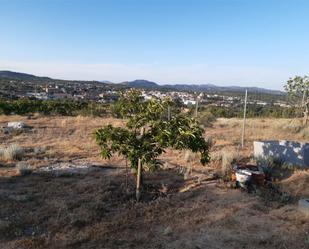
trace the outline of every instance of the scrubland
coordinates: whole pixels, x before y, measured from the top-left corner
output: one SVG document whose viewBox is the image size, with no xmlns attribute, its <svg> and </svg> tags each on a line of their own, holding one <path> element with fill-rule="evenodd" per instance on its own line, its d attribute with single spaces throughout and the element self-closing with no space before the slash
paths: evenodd
<svg viewBox="0 0 309 249">
<path fill-rule="evenodd" d="M 304 169 L 294 169 L 279 173 L 275 185 L 290 198 L 283 198 L 276 193 L 263 189 L 256 193 L 251 193 L 231 187 L 228 180 L 230 164 L 233 160 L 252 161 L 253 140 L 279 139 L 309 142 L 309 126 L 302 128 L 300 120 L 278 119 L 248 119 L 246 124 L 245 149 L 239 148 L 242 119 L 218 119 L 211 128 L 207 126 L 205 136 L 212 139 L 211 161 L 206 167 L 201 166 L 197 155 L 192 155 L 192 173 L 187 171 L 190 163 L 185 157 L 185 152 L 168 150 L 162 158 L 163 166 L 161 170 L 145 173 L 142 202 L 136 203 L 134 197 L 135 178 L 131 171 L 126 179 L 125 159 L 116 156 L 110 160 L 102 160 L 92 135 L 93 130 L 107 124 L 123 126 L 124 120 L 109 118 L 72 117 L 47 117 L 35 116 L 31 118 L 16 116 L 0 116 L 0 126 L 5 126 L 8 121 L 22 121 L 33 127 L 30 131 L 13 134 L 0 134 L 0 248 L 7 248 L 191 248 L 309 248 L 309 219 L 297 210 L 297 199 L 309 196 L 309 171 Z M 75 173 L 67 172 L 67 167 L 72 168 L 87 165 Z M 33 174 L 23 174 L 23 169 L 29 170 L 30 167 Z M 56 175 L 53 171 L 54 166 L 58 170 Z"/>
</svg>

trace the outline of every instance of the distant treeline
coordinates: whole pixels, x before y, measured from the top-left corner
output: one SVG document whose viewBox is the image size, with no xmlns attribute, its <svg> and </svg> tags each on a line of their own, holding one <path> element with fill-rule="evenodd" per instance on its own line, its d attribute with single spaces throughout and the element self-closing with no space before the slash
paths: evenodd
<svg viewBox="0 0 309 249">
<path fill-rule="evenodd" d="M 68 100 L 41 100 L 33 99 L 24 98 L 16 100 L 8 100 L 0 99 L 0 114 L 4 114 L 8 115 L 12 114 L 23 115 L 27 115 L 35 113 L 38 113 L 46 115 L 59 115 L 68 116 L 85 115 L 102 116 L 106 115 L 108 110 L 110 109 L 108 105 L 92 102 Z"/>
<path fill-rule="evenodd" d="M 272 105 L 261 106 L 257 105 L 247 105 L 247 112 L 246 114 L 248 118 L 259 117 L 263 117 L 284 118 L 288 118 L 301 117 L 301 114 L 297 108 L 293 107 L 283 107 Z M 236 117 L 240 118 L 243 117 L 243 107 L 224 107 L 210 106 L 206 106 L 199 109 L 201 113 L 208 113 L 212 115 L 216 118 L 222 117 L 227 118 L 231 118 Z"/>
<path fill-rule="evenodd" d="M 4 114 L 8 115 L 12 114 L 25 115 L 36 113 L 47 115 L 53 115 L 74 116 L 78 115 L 99 116 L 108 116 L 121 117 L 118 109 L 118 103 L 112 104 L 105 104 L 88 101 L 64 100 L 40 100 L 28 98 L 23 98 L 15 100 L 0 99 L 0 114 Z M 302 115 L 298 109 L 294 107 L 289 107 L 289 108 L 272 105 L 263 106 L 253 105 L 247 105 L 247 117 L 262 117 L 285 118 L 301 117 Z M 209 119 L 209 121 L 219 117 L 230 118 L 237 117 L 241 118 L 243 115 L 243 107 L 229 107 L 207 106 L 201 106 L 198 113 L 199 117 L 205 120 Z M 179 103 L 174 103 L 176 105 L 171 107 L 171 113 L 178 113 L 183 106 Z M 193 105 L 188 115 L 193 115 L 195 109 Z"/>
</svg>

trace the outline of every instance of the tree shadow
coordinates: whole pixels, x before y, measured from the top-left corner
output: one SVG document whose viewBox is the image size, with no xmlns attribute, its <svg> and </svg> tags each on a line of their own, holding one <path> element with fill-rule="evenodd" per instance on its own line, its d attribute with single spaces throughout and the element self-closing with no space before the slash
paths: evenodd
<svg viewBox="0 0 309 249">
<path fill-rule="evenodd" d="M 271 141 L 254 141 L 255 153 L 256 158 L 260 156 L 263 158 L 274 158 L 283 162 L 289 163 L 300 166 L 305 166 L 309 167 L 309 143 L 302 143 L 291 141 L 277 141 L 275 140 Z"/>
</svg>

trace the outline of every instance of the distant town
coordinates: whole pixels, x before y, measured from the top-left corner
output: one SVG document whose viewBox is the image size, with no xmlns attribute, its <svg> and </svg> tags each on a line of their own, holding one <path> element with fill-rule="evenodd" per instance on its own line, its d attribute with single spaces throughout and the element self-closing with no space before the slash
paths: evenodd
<svg viewBox="0 0 309 249">
<path fill-rule="evenodd" d="M 189 106 L 196 105 L 197 100 L 202 105 L 209 105 L 225 107 L 233 107 L 242 105 L 244 98 L 244 92 L 239 89 L 235 90 L 230 90 L 226 88 L 220 91 L 213 88 L 209 90 L 205 90 L 187 89 L 183 86 L 178 89 L 174 86 L 160 86 L 145 80 L 138 80 L 121 84 L 106 83 L 95 81 L 74 81 L 56 80 L 45 77 L 39 77 L 31 75 L 6 71 L 0 71 L 0 97 L 13 99 L 24 98 L 30 98 L 42 100 L 56 100 L 67 99 L 81 101 L 94 101 L 100 103 L 112 103 L 117 101 L 122 92 L 132 88 L 139 88 L 143 97 L 147 100 L 154 98 L 162 99 L 168 97 L 180 103 L 185 106 Z M 291 107 L 291 105 L 284 94 L 276 92 L 272 93 L 270 89 L 267 93 L 265 89 L 254 88 L 255 90 L 249 90 L 248 104 L 260 106 L 274 105 L 286 108 Z"/>
</svg>

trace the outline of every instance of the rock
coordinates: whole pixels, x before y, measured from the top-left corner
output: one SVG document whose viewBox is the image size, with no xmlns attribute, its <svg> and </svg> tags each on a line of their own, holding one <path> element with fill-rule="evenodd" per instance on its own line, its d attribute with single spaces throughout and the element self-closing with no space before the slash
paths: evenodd
<svg viewBox="0 0 309 249">
<path fill-rule="evenodd" d="M 7 126 L 6 127 L 2 127 L 2 130 L 4 134 L 11 134 L 15 132 L 17 132 L 17 134 L 21 132 L 27 132 L 31 130 L 33 128 L 29 126 L 22 122 L 8 122 Z"/>
<path fill-rule="evenodd" d="M 168 235 L 172 234 L 172 230 L 171 227 L 169 227 L 169 226 L 165 228 L 163 233 L 164 235 Z"/>
<path fill-rule="evenodd" d="M 8 128 L 17 129 L 21 129 L 26 128 L 26 127 L 25 123 L 21 122 L 8 122 L 7 126 Z"/>
<path fill-rule="evenodd" d="M 8 134 L 12 133 L 14 129 L 11 127 L 5 127 L 3 128 L 2 129 L 4 134 Z"/>
</svg>

